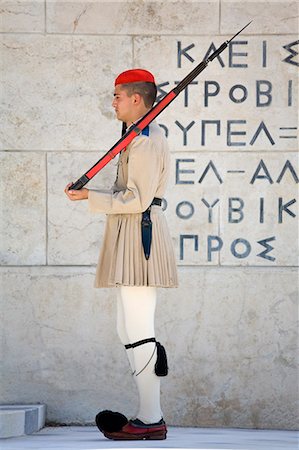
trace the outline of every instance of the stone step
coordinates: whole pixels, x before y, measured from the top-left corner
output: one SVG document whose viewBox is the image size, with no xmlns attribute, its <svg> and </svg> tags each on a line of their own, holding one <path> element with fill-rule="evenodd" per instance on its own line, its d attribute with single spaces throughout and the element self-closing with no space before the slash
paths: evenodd
<svg viewBox="0 0 299 450">
<path fill-rule="evenodd" d="M 31 434 L 39 430 L 44 427 L 46 418 L 46 404 L 16 404 L 12 405 L 6 404 L 2 404 L 0 407 L 0 438 L 17 437 L 26 434 Z"/>
</svg>

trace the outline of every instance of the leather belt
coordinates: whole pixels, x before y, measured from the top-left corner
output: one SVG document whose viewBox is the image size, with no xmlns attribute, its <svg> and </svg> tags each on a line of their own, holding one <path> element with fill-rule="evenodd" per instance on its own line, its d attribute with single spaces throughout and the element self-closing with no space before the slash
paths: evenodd
<svg viewBox="0 0 299 450">
<path fill-rule="evenodd" d="M 146 260 L 148 260 L 150 255 L 151 244 L 152 238 L 152 224 L 150 216 L 151 207 L 152 205 L 156 205 L 161 206 L 162 202 L 161 198 L 154 197 L 154 198 L 151 204 L 146 211 L 145 210 L 142 214 L 141 228 L 142 242 L 144 253 Z"/>
<path fill-rule="evenodd" d="M 154 197 L 154 198 L 150 206 L 155 205 L 161 206 L 162 204 L 162 199 L 160 198 Z"/>
</svg>

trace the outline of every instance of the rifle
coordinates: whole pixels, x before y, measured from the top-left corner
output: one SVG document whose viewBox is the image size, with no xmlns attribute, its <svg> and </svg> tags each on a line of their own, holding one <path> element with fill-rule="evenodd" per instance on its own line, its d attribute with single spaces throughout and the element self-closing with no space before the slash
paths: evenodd
<svg viewBox="0 0 299 450">
<path fill-rule="evenodd" d="M 141 133 L 143 129 L 151 123 L 180 93 L 183 90 L 206 68 L 208 64 L 222 52 L 234 38 L 242 32 L 252 21 L 251 21 L 230 39 L 226 41 L 207 58 L 197 65 L 186 77 L 159 102 L 150 109 L 136 124 L 132 124 L 130 128 L 125 132 L 124 123 L 123 126 L 123 133 L 121 138 L 107 151 L 105 155 L 101 158 L 81 177 L 73 184 L 68 188 L 74 190 L 79 190 L 86 184 L 107 164 L 137 136 Z"/>
</svg>

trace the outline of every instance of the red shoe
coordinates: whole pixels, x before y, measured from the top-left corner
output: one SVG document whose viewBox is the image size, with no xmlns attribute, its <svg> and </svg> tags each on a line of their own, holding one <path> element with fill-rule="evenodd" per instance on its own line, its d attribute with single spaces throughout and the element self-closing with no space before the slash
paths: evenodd
<svg viewBox="0 0 299 450">
<path fill-rule="evenodd" d="M 166 425 L 163 419 L 156 423 L 150 424 L 146 424 L 138 419 L 134 420 L 130 420 L 127 424 L 123 426 L 121 430 L 116 432 L 110 432 L 104 431 L 104 435 L 109 439 L 116 440 L 162 440 L 166 439 L 167 429 Z"/>
</svg>

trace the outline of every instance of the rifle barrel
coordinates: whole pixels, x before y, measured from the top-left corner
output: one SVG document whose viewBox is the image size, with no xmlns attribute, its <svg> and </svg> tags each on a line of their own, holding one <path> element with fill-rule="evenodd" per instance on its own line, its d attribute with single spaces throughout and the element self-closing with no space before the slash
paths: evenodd
<svg viewBox="0 0 299 450">
<path fill-rule="evenodd" d="M 125 128 L 123 124 L 123 136 L 106 152 L 104 156 L 97 161 L 86 173 L 68 188 L 74 190 L 79 190 L 86 184 L 106 165 L 137 136 L 141 133 L 143 129 L 151 123 L 179 94 L 183 90 L 207 67 L 208 63 L 220 54 L 236 36 L 242 32 L 252 21 L 246 25 L 228 41 L 226 41 L 207 58 L 200 62 L 178 85 L 165 95 L 162 100 L 151 108 L 137 123 L 133 125 L 125 132 Z"/>
</svg>

